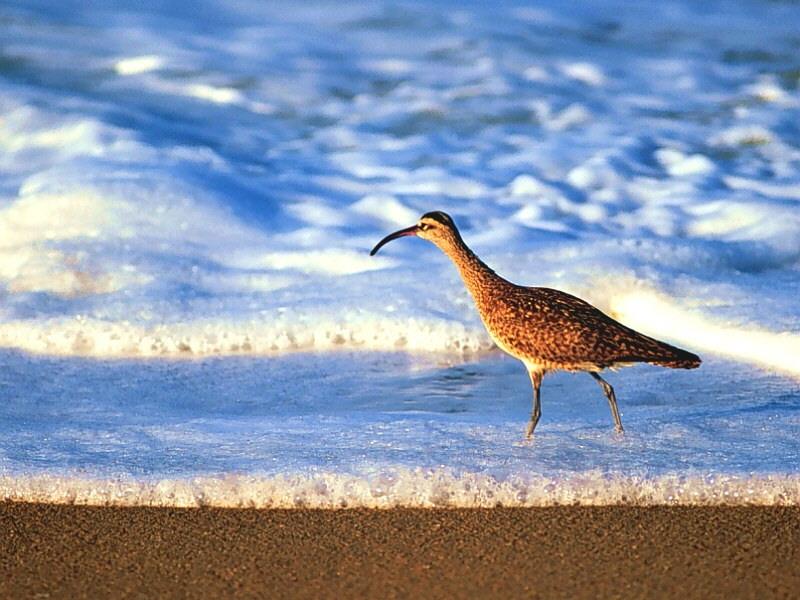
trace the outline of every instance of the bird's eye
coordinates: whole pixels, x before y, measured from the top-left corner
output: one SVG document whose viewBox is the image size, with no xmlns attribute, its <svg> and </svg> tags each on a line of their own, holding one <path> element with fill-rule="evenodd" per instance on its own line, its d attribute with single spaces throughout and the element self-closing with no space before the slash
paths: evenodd
<svg viewBox="0 0 800 600">
<path fill-rule="evenodd" d="M 421 230 L 425 231 L 431 228 L 430 227 L 428 224 L 421 224 L 420 227 Z"/>
</svg>

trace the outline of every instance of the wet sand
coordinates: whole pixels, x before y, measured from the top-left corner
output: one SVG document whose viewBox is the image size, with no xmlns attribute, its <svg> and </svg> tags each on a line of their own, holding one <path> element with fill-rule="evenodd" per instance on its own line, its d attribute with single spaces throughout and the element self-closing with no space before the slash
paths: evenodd
<svg viewBox="0 0 800 600">
<path fill-rule="evenodd" d="M 105 508 L 0 502 L 0 598 L 200 597 L 255 596 L 278 598 L 407 597 L 443 598 L 492 597 L 592 598 L 601 597 L 758 598 L 800 598 L 800 507 L 566 507 L 523 509 L 263 510 L 227 509 Z"/>
</svg>

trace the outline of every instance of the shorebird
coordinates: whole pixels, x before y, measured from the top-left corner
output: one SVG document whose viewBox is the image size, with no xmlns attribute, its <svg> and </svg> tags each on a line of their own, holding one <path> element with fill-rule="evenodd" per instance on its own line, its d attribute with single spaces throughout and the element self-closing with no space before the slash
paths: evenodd
<svg viewBox="0 0 800 600">
<path fill-rule="evenodd" d="M 450 258 L 457 268 L 466 287 L 472 296 L 483 323 L 491 337 L 500 349 L 523 362 L 531 379 L 533 390 L 532 410 L 525 434 L 530 439 L 541 417 L 540 389 L 544 375 L 557 370 L 588 372 L 600 385 L 608 401 L 617 433 L 624 432 L 613 387 L 599 374 L 606 368 L 614 369 L 642 362 L 665 367 L 691 369 L 699 367 L 701 360 L 697 355 L 644 335 L 618 322 L 584 300 L 562 291 L 541 287 L 526 287 L 514 284 L 496 274 L 465 244 L 451 216 L 439 211 L 425 213 L 417 224 L 387 235 L 369 253 L 374 256 L 387 242 L 406 236 L 416 236 L 432 242 Z"/>
</svg>

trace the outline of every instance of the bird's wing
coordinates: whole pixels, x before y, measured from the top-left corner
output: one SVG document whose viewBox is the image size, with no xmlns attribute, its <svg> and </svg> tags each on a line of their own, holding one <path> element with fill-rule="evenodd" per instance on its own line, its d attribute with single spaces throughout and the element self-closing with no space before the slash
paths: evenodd
<svg viewBox="0 0 800 600">
<path fill-rule="evenodd" d="M 680 350 L 630 329 L 581 299 L 561 291 L 547 288 L 529 288 L 517 287 L 505 308 L 507 329 L 518 347 L 546 361 L 570 363 L 590 363 L 607 366 L 617 363 L 676 359 Z"/>
</svg>

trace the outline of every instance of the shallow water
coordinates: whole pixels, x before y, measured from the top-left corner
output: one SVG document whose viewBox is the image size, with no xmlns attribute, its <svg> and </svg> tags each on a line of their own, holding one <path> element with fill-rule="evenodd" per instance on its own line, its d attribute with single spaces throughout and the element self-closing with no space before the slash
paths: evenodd
<svg viewBox="0 0 800 600">
<path fill-rule="evenodd" d="M 434 356 L 412 358 L 397 353 L 329 353 L 266 358 L 229 358 L 194 361 L 104 361 L 5 354 L 4 389 L 12 391 L 2 409 L 2 468 L 6 495 L 62 500 L 86 497 L 86 490 L 104 502 L 172 504 L 279 505 L 508 504 L 538 504 L 576 500 L 606 503 L 634 499 L 649 502 L 682 501 L 718 502 L 725 493 L 739 492 L 749 503 L 797 502 L 800 478 L 793 474 L 800 451 L 800 387 L 795 380 L 759 372 L 743 373 L 736 363 L 713 360 L 699 371 L 677 372 L 639 366 L 608 377 L 616 386 L 626 433 L 615 435 L 607 404 L 597 384 L 584 374 L 559 374 L 546 378 L 543 390 L 543 417 L 533 442 L 522 439 L 531 400 L 530 384 L 521 364 L 500 355 L 448 366 Z"/>
<path fill-rule="evenodd" d="M 422 487 L 392 488 L 391 497 L 414 505 L 431 489 L 462 489 L 469 477 L 490 477 L 489 487 L 544 477 L 568 495 L 539 495 L 521 483 L 526 498 L 628 498 L 650 481 L 654 499 L 675 499 L 673 477 L 698 476 L 707 497 L 722 497 L 707 478 L 755 478 L 766 499 L 797 498 L 797 378 L 800 373 L 800 204 L 800 45 L 798 4 L 757 1 L 723 4 L 673 1 L 633 8 L 627 3 L 466 5 L 406 3 L 309 4 L 200 2 L 192 7 L 42 2 L 5 2 L 0 13 L 0 334 L 4 406 L 0 452 L 6 496 L 36 495 L 27 477 L 55 478 L 54 490 L 81 489 L 81 477 L 133 481 L 134 487 L 165 479 L 177 487 L 198 476 L 297 478 L 274 489 L 300 489 L 321 473 L 342 485 L 333 497 L 362 498 L 345 490 L 404 472 Z M 558 287 L 584 297 L 632 327 L 696 351 L 706 360 L 699 372 L 673 372 L 641 367 L 613 375 L 629 434 L 616 440 L 600 389 L 585 375 L 557 375 L 545 381 L 542 431 L 532 446 L 519 443 L 529 405 L 529 383 L 519 364 L 496 355 L 451 264 L 420 240 L 397 240 L 371 259 L 367 252 L 378 239 L 434 208 L 452 213 L 467 242 L 501 274 L 518 283 Z M 158 502 L 158 492 L 136 490 L 136 501 Z M 787 475 L 789 492 L 765 481 Z M 607 481 L 628 482 L 611 492 Z"/>
</svg>

